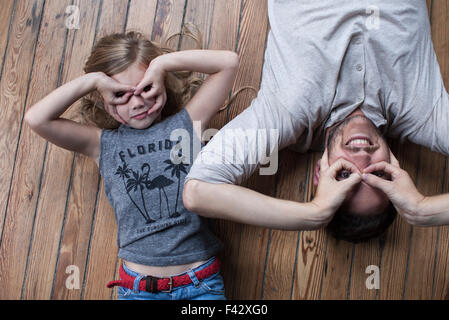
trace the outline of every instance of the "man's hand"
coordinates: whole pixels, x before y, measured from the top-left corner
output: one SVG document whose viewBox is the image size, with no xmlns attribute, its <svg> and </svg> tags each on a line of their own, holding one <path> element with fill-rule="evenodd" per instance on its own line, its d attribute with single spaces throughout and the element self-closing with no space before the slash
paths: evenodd
<svg viewBox="0 0 449 320">
<path fill-rule="evenodd" d="M 356 166 L 344 159 L 340 159 L 338 160 L 330 166 L 328 162 L 328 151 L 326 149 L 320 162 L 320 177 L 315 197 L 311 202 L 317 209 L 317 216 L 321 221 L 324 226 L 331 221 L 334 214 L 341 205 L 349 192 L 356 184 L 360 183 L 362 179 L 361 174 Z M 345 179 L 340 181 L 337 180 L 337 175 L 343 170 L 348 172 L 349 176 Z"/>
<path fill-rule="evenodd" d="M 426 197 L 419 193 L 410 177 L 406 171 L 400 168 L 398 160 L 395 157 L 390 151 L 391 164 L 386 162 L 375 163 L 364 169 L 363 174 L 363 180 L 370 185 L 383 191 L 389 198 L 398 211 L 398 213 L 402 215 L 409 224 L 425 226 L 430 224 L 433 217 L 431 214 L 427 214 L 421 209 Z M 378 172 L 383 171 L 391 176 L 391 180 L 382 179 L 371 173 Z"/>
</svg>

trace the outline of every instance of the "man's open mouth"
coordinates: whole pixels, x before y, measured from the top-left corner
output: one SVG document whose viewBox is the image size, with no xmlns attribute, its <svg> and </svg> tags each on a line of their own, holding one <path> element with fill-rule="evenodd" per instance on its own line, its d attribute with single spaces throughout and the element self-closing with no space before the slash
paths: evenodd
<svg viewBox="0 0 449 320">
<path fill-rule="evenodd" d="M 356 146 L 360 147 L 371 146 L 373 145 L 372 141 L 366 137 L 358 136 L 354 136 L 356 137 L 352 137 L 347 141 L 346 145 L 349 146 Z"/>
</svg>

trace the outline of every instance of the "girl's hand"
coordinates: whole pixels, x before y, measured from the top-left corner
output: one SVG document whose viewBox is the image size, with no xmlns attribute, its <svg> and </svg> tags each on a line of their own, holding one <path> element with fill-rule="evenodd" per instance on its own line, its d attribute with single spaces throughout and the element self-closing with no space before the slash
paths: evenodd
<svg viewBox="0 0 449 320">
<path fill-rule="evenodd" d="M 119 115 L 116 110 L 116 106 L 121 104 L 125 104 L 134 93 L 135 88 L 131 86 L 122 84 L 103 73 L 99 73 L 96 83 L 96 88 L 103 98 L 104 102 L 104 106 L 107 112 L 117 121 L 123 124 L 126 124 L 126 121 L 122 119 Z"/>
<path fill-rule="evenodd" d="M 330 222 L 335 212 L 341 205 L 349 192 L 356 184 L 360 183 L 362 179 L 361 174 L 356 166 L 343 158 L 338 160 L 330 166 L 328 162 L 328 151 L 326 149 L 320 162 L 320 177 L 315 197 L 314 198 L 311 203 L 315 205 L 318 210 L 317 214 L 323 225 L 325 225 Z M 345 179 L 338 182 L 337 177 L 341 171 L 347 172 L 348 177 Z"/>
<path fill-rule="evenodd" d="M 430 216 L 426 217 L 419 209 L 425 198 L 422 194 L 419 193 L 410 177 L 406 171 L 400 168 L 398 160 L 395 157 L 390 151 L 391 164 L 386 162 L 375 163 L 364 169 L 363 178 L 364 181 L 372 186 L 382 190 L 389 198 L 398 211 L 409 223 L 414 224 L 425 225 L 427 218 L 431 218 Z M 391 176 L 391 181 L 389 180 L 382 179 L 371 173 L 378 172 L 383 171 Z"/>
<path fill-rule="evenodd" d="M 156 101 L 154 105 L 149 109 L 148 114 L 155 112 L 163 108 L 167 100 L 167 97 L 164 80 L 165 80 L 166 73 L 157 61 L 157 58 L 154 58 L 150 64 L 141 82 L 137 86 L 134 95 L 140 95 L 146 100 L 154 99 Z"/>
</svg>

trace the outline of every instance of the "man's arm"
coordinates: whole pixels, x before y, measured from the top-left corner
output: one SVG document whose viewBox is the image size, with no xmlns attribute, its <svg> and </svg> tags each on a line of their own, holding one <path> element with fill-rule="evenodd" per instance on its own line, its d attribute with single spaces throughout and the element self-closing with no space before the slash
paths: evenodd
<svg viewBox="0 0 449 320">
<path fill-rule="evenodd" d="M 436 226 L 449 224 L 449 194 L 445 194 L 425 197 L 416 188 L 412 180 L 406 171 L 400 168 L 399 163 L 391 152 L 391 164 L 386 162 L 379 162 L 364 169 L 363 180 L 367 183 L 381 190 L 387 195 L 401 215 L 411 224 L 419 226 Z M 382 170 L 391 175 L 392 180 L 390 181 L 379 178 L 369 173 Z"/>
<path fill-rule="evenodd" d="M 449 194 L 442 194 L 434 196 L 424 197 L 417 208 L 416 212 L 411 217 L 415 225 L 428 226 L 449 225 Z"/>
</svg>

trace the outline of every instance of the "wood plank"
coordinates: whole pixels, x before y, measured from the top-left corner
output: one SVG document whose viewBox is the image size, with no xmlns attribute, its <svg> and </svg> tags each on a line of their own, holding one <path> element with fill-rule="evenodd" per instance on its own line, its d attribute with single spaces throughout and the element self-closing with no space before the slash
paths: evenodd
<svg viewBox="0 0 449 320">
<path fill-rule="evenodd" d="M 323 229 L 314 231 L 301 231 L 296 257 L 295 276 L 293 286 L 292 299 L 298 300 L 313 299 L 320 299 L 321 287 L 324 270 L 327 244 L 327 232 Z M 300 185 L 300 189 L 304 189 L 304 197 L 303 201 L 307 202 L 312 200 L 317 188 L 313 184 L 313 168 L 317 161 L 323 154 L 319 152 L 313 152 L 308 155 L 308 166 L 306 184 Z"/>
<path fill-rule="evenodd" d="M 433 286 L 432 299 L 449 300 L 449 225 L 439 227 L 439 235 L 437 245 L 435 266 L 435 270 L 433 282 Z M 448 161 L 446 157 L 445 179 L 442 191 L 442 193 L 449 193 L 449 172 Z"/>
<path fill-rule="evenodd" d="M 366 273 L 367 267 L 372 265 L 378 267 L 380 266 L 380 254 L 381 256 L 380 242 L 378 238 L 376 238 L 364 243 L 355 244 L 353 261 L 352 265 L 349 298 L 352 299 L 359 300 L 363 299 L 365 300 L 369 299 L 372 300 L 376 299 L 377 293 L 377 289 L 368 289 L 366 285 L 366 280 L 371 275 Z"/>
<path fill-rule="evenodd" d="M 268 229 L 244 225 L 240 225 L 242 230 L 237 230 L 236 236 L 239 242 L 239 252 L 233 252 L 234 258 L 233 265 L 228 269 L 235 270 L 232 274 L 223 276 L 232 277 L 233 281 L 227 289 L 227 297 L 231 299 L 261 299 L 264 264 L 260 261 L 265 261 L 269 231 Z M 234 87 L 234 91 L 245 86 L 252 86 L 258 90 L 260 82 L 264 50 L 266 39 L 268 22 L 267 7 L 266 1 L 244 0 L 242 9 L 237 52 L 240 58 L 240 66 Z M 243 185 L 255 191 L 274 196 L 273 187 L 275 183 L 275 176 L 260 176 L 257 169 L 252 177 Z M 250 94 L 241 94 L 236 99 L 233 107 L 229 109 L 227 121 L 231 121 L 237 115 L 249 106 L 255 95 Z"/>
<path fill-rule="evenodd" d="M 84 281 L 89 245 L 96 203 L 99 190 L 99 178 L 96 166 L 90 158 L 75 153 L 75 160 L 73 172 L 73 178 L 69 195 L 66 218 L 64 224 L 56 271 L 54 275 L 55 279 L 51 298 L 61 300 L 79 300 L 81 296 L 81 285 Z M 66 287 L 66 282 L 69 275 L 66 271 L 71 266 L 75 266 L 79 272 L 79 289 Z"/>
<path fill-rule="evenodd" d="M 219 1 L 215 1 L 212 19 L 209 33 L 207 48 L 215 50 L 226 50 L 235 51 L 236 47 L 240 21 L 241 0 Z"/>
<path fill-rule="evenodd" d="M 238 31 L 240 20 L 241 0 L 233 0 L 231 1 L 215 1 L 208 43 L 206 47 L 210 49 L 235 51 L 237 45 Z M 218 254 L 222 261 L 221 273 L 224 279 L 227 297 L 229 298 L 229 292 L 233 292 L 234 280 L 234 275 L 239 272 L 235 267 L 240 241 L 240 237 L 242 226 L 236 223 L 220 220 L 208 220 L 209 225 L 214 234 L 224 243 L 224 249 Z M 220 129 L 226 122 L 226 112 L 224 111 L 219 113 L 214 117 L 209 125 L 210 128 Z"/>
<path fill-rule="evenodd" d="M 324 265 L 323 281 L 321 291 L 321 299 L 325 299 L 340 300 L 347 299 L 349 280 L 351 269 L 351 265 L 353 253 L 353 244 L 345 241 L 339 241 L 330 235 L 328 235 L 328 240 Z"/>
<path fill-rule="evenodd" d="M 213 20 L 211 28 L 211 35 L 210 35 L 208 48 L 211 49 L 237 51 L 237 41 L 239 34 L 240 16 L 242 0 L 233 0 L 231 1 L 215 1 L 215 4 Z M 214 116 L 209 125 L 210 128 L 220 129 L 227 123 L 227 109 L 225 109 Z M 228 108 L 233 108 L 237 105 L 233 103 Z M 233 92 L 240 89 L 239 87 L 234 87 Z M 248 93 L 254 95 L 255 97 L 255 93 Z"/>
<path fill-rule="evenodd" d="M 292 297 L 293 300 L 315 300 L 320 299 L 322 280 L 324 271 L 327 242 L 327 234 L 323 229 L 315 231 L 302 231 L 300 234 L 295 273 Z"/>
<path fill-rule="evenodd" d="M 441 0 L 435 0 L 433 3 L 432 18 L 432 37 L 435 49 L 446 90 L 449 86 L 449 27 L 447 23 L 449 16 L 449 5 L 447 1 Z M 443 226 L 439 228 L 439 234 L 437 244 L 436 261 L 434 278 L 433 282 L 434 286 L 433 291 L 432 298 L 437 299 L 449 299 L 449 226 Z M 443 174 L 444 181 L 441 193 L 449 193 L 449 176 L 448 159 L 446 156 L 445 163 L 445 170 Z"/>
<path fill-rule="evenodd" d="M 404 295 L 406 299 L 429 299 L 432 295 L 432 290 L 434 275 L 434 270 L 435 258 L 438 233 L 438 228 L 421 228 L 417 227 L 413 229 L 413 240 L 409 259 L 408 274 L 406 288 Z M 441 188 L 443 181 L 446 161 L 443 155 L 433 152 L 426 148 L 421 147 L 421 159 L 418 174 L 418 181 L 417 188 L 425 195 L 435 195 L 441 193 Z M 430 18 L 433 43 L 439 45 L 438 40 L 433 34 L 444 28 L 446 23 L 440 20 L 439 22 L 434 20 L 434 15 L 444 12 L 447 17 L 447 6 L 438 1 L 427 2 Z M 440 53 L 440 61 L 448 51 L 446 47 L 446 51 Z"/>
<path fill-rule="evenodd" d="M 24 284 L 23 299 L 50 299 L 55 276 L 56 264 L 59 256 L 61 235 L 61 231 L 66 214 L 70 214 L 67 209 L 68 192 L 71 188 L 72 170 L 74 162 L 74 153 L 61 148 L 49 143 L 44 163 L 43 180 L 35 220 L 32 244 L 28 259 L 29 263 L 26 280 Z M 59 42 L 61 51 L 66 40 L 66 18 L 65 11 L 67 6 L 72 5 L 70 1 L 58 3 L 51 3 L 46 7 L 42 30 L 50 35 L 46 37 L 48 43 L 41 43 L 47 51 L 37 57 L 47 62 L 50 54 L 54 48 L 49 43 Z M 75 48 L 78 60 L 64 58 L 64 66 L 61 83 L 65 83 L 79 76 L 82 72 L 82 62 L 80 53 L 83 52 L 81 47 Z M 76 4 L 80 10 L 80 28 L 77 32 L 82 33 L 88 27 L 95 28 L 95 20 L 83 14 L 90 12 L 92 3 L 85 4 L 81 3 Z M 64 53 L 58 52 L 54 62 L 50 63 L 59 67 L 62 55 L 66 55 L 67 51 Z M 36 72 L 38 83 L 45 83 L 45 74 L 41 72 Z M 67 50 L 71 50 L 72 40 L 69 35 L 67 43 Z M 72 107 L 63 116 L 69 118 L 75 108 Z M 77 67 L 70 69 L 73 73 L 69 74 L 65 73 L 71 64 Z M 67 277 L 65 270 L 59 270 L 59 276 Z M 48 26 L 53 20 L 56 25 L 49 28 L 45 26 L 48 20 Z M 90 34 L 84 34 L 83 40 L 88 39 Z M 58 29 L 59 36 L 51 35 Z M 59 69 L 54 69 L 54 74 L 59 75 Z M 74 34 L 76 29 L 69 30 L 69 34 Z M 43 68 L 47 64 L 42 63 Z"/>
<path fill-rule="evenodd" d="M 86 300 L 110 300 L 112 296 L 111 290 L 105 286 L 109 281 L 114 280 L 115 273 L 117 266 L 117 258 L 118 250 L 117 243 L 116 224 L 113 210 L 108 201 L 104 189 L 103 179 L 101 185 L 99 192 L 97 211 L 95 215 L 94 227 L 91 240 L 90 253 L 88 259 L 88 263 L 81 294 L 81 299 Z M 100 253 L 104 250 L 104 254 Z"/>
<path fill-rule="evenodd" d="M 22 285 L 25 273 L 27 253 L 31 235 L 42 166 L 39 160 L 43 158 L 45 147 L 44 141 L 40 141 L 34 144 L 21 143 L 18 139 L 27 141 L 27 137 L 32 136 L 28 127 L 22 127 L 24 108 L 27 98 L 28 88 L 38 32 L 38 27 L 42 16 L 43 1 L 30 2 L 26 0 L 17 1 L 5 60 L 2 78 L 0 85 L 0 156 L 2 160 L 0 164 L 0 223 L 4 222 L 2 228 L 0 254 L 0 278 L 2 285 L 0 292 L 0 299 L 19 299 L 21 295 Z M 50 85 L 57 79 L 49 77 L 46 84 Z M 35 101 L 31 90 L 29 102 Z"/>
<path fill-rule="evenodd" d="M 2 3 L 2 9 L 0 12 L 0 81 L 2 77 L 1 72 L 3 68 L 3 62 L 7 44 L 9 36 L 10 25 L 13 13 L 14 13 L 14 0 L 3 0 Z M 0 223 L 0 230 L 1 228 L 1 222 Z"/>
<path fill-rule="evenodd" d="M 205 1 L 203 0 L 188 0 L 185 12 L 185 17 L 183 25 L 193 24 L 198 28 L 201 33 L 202 43 L 202 48 L 207 48 L 208 46 L 210 35 L 211 25 L 213 17 L 215 2 L 214 0 Z M 189 37 L 182 37 L 180 50 L 192 49 L 196 48 L 196 42 Z"/>
<path fill-rule="evenodd" d="M 432 38 L 435 51 L 438 61 L 445 86 L 445 88 L 449 88 L 449 27 L 446 22 L 449 16 L 449 6 L 446 0 L 435 0 L 432 4 Z M 438 228 L 437 234 L 436 255 L 433 283 L 432 299 L 449 299 L 449 246 L 449 226 L 443 226 Z M 449 193 L 449 184 L 448 157 L 444 158 L 444 168 L 442 177 L 443 181 L 440 193 Z"/>
<path fill-rule="evenodd" d="M 80 299 L 81 290 L 68 289 L 65 284 L 67 277 L 66 269 L 70 266 L 76 266 L 80 274 L 80 284 L 83 284 L 90 238 L 99 184 L 98 168 L 92 160 L 82 155 L 75 153 L 71 186 L 67 206 L 67 211 L 64 224 L 54 283 L 52 299 Z M 66 50 L 64 60 L 65 62 L 62 81 L 66 82 L 81 75 L 85 59 L 90 55 L 90 48 L 94 42 L 98 13 L 100 9 L 100 1 L 92 2 L 81 2 L 77 1 L 75 5 L 80 8 L 80 14 L 83 18 L 81 31 L 69 30 Z M 78 101 L 66 113 L 67 117 L 77 121 Z"/>
<path fill-rule="evenodd" d="M 408 272 L 405 295 L 405 299 L 429 299 L 432 295 L 432 285 L 434 273 L 435 252 L 438 227 L 431 228 L 413 227 L 413 237 L 410 254 L 408 268 Z M 445 162 L 445 158 L 441 155 L 422 147 L 420 165 L 418 173 L 418 182 L 417 187 L 423 195 L 435 195 L 441 193 L 441 188 Z"/>
<path fill-rule="evenodd" d="M 405 287 L 406 275 L 410 245 L 412 226 L 398 215 L 395 221 L 387 231 L 384 244 L 382 248 L 380 271 L 380 289 L 378 292 L 378 299 L 402 299 Z M 401 144 L 397 141 L 389 141 L 390 148 L 397 158 L 400 164 L 401 168 L 407 171 L 414 182 L 416 183 L 417 164 L 419 157 L 420 147 L 408 142 Z"/>
<path fill-rule="evenodd" d="M 109 0 L 107 1 L 103 1 L 102 6 L 101 15 L 99 23 L 97 27 L 97 32 L 95 37 L 96 41 L 107 35 L 114 33 L 122 33 L 125 29 L 125 25 L 127 13 L 127 8 L 129 0 Z"/>
<path fill-rule="evenodd" d="M 150 0 L 152 1 L 144 0 L 131 0 L 130 3 L 128 14 L 126 27 L 126 31 L 138 31 L 143 33 L 149 39 L 151 39 L 153 28 L 154 18 L 157 4 L 158 0 Z"/>
<path fill-rule="evenodd" d="M 105 286 L 107 282 L 114 279 L 117 260 L 117 254 L 116 229 L 114 213 L 104 193 L 103 188 L 98 191 L 102 193 L 98 198 L 97 211 L 95 214 L 93 230 L 91 237 L 91 244 L 88 250 L 88 255 L 87 259 L 88 263 L 87 270 L 84 281 L 85 285 L 81 293 L 81 297 L 87 299 L 111 299 L 112 291 Z M 101 15 L 98 17 L 96 34 L 94 35 L 95 43 L 100 40 L 103 36 L 114 33 L 120 33 L 124 31 L 128 4 L 127 0 L 101 1 Z M 98 186 L 98 169 L 93 161 L 90 159 L 78 170 L 85 170 L 92 173 L 91 181 L 87 182 L 95 186 Z M 85 46 L 86 58 L 90 53 L 92 41 Z M 92 194 L 90 200 L 91 205 L 95 199 Z M 91 28 L 89 32 L 95 32 L 95 28 Z"/>
<path fill-rule="evenodd" d="M 291 295 L 290 287 L 293 285 L 293 276 L 297 252 L 299 232 L 289 231 L 272 230 L 271 235 L 265 273 L 263 299 L 290 299 Z M 281 151 L 279 164 L 278 179 L 276 187 L 276 198 L 300 202 L 304 202 L 305 189 L 307 177 L 307 156 L 296 153 L 287 149 Z"/>
<path fill-rule="evenodd" d="M 182 24 L 183 20 L 184 9 L 186 0 L 158 0 L 157 9 L 153 27 L 151 39 L 156 42 L 163 43 L 171 36 L 181 31 Z M 178 47 L 178 42 L 179 38 L 169 42 L 165 45 L 176 50 Z"/>
</svg>

